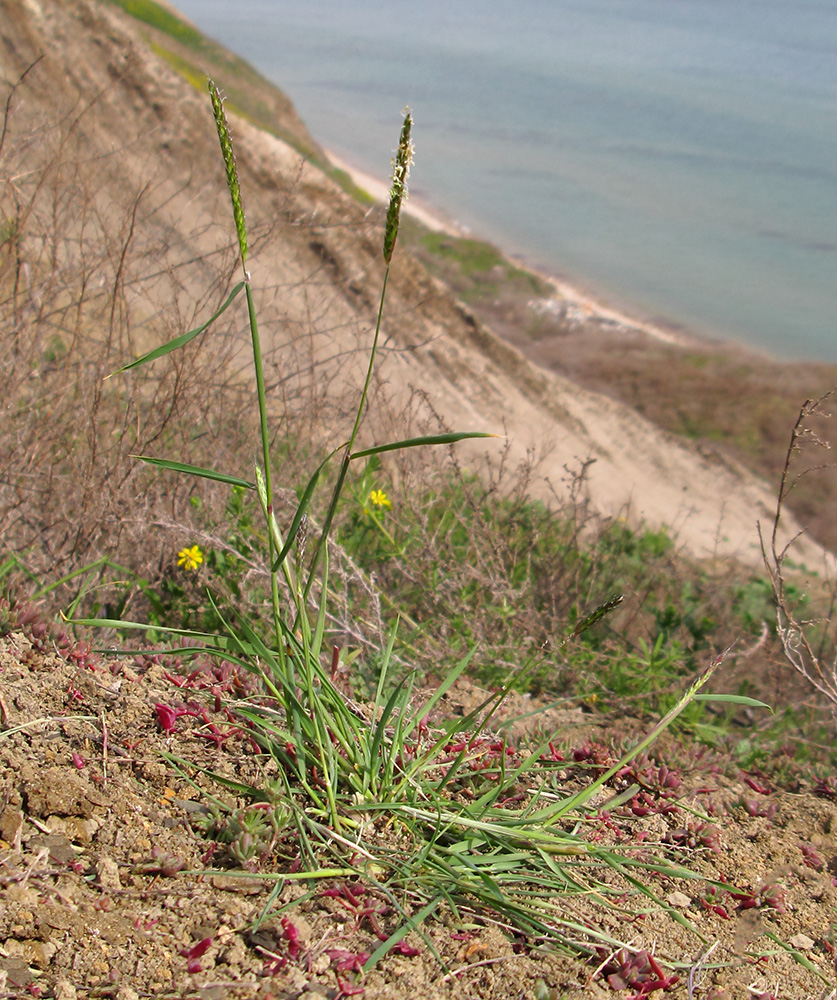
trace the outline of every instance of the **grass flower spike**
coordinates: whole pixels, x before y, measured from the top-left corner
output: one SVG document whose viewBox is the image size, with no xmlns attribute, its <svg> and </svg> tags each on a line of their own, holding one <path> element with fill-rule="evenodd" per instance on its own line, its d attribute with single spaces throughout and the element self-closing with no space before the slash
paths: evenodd
<svg viewBox="0 0 837 1000">
<path fill-rule="evenodd" d="M 402 203 L 407 197 L 407 180 L 414 152 L 411 140 L 412 119 L 410 111 L 406 109 L 397 152 L 393 162 L 392 183 L 386 221 L 383 251 L 385 263 L 390 264 L 399 228 L 400 212 Z"/>
<path fill-rule="evenodd" d="M 228 188 L 232 203 L 234 222 L 236 228 L 242 266 L 246 274 L 246 262 L 248 251 L 244 212 L 234 152 L 229 127 L 223 107 L 223 100 L 217 87 L 213 81 L 209 79 L 208 86 L 218 135 L 224 161 Z"/>
<path fill-rule="evenodd" d="M 177 561 L 177 565 L 190 572 L 197 570 L 204 560 L 204 556 L 198 545 L 193 545 L 192 547 L 182 549 L 178 554 Z"/>
</svg>

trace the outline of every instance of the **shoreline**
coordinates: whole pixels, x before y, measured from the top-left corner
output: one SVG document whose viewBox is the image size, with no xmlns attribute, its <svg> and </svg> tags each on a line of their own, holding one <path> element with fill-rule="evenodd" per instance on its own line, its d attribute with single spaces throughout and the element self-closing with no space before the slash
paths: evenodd
<svg viewBox="0 0 837 1000">
<path fill-rule="evenodd" d="M 687 331 L 673 331 L 651 321 L 639 318 L 622 309 L 607 304 L 579 284 L 549 270 L 547 266 L 533 262 L 518 254 L 510 254 L 498 245 L 497 250 L 508 260 L 537 277 L 555 290 L 555 296 L 543 302 L 554 302 L 556 308 L 569 306 L 578 321 L 597 321 L 615 331 L 639 332 L 664 343 L 685 348 L 692 346 L 712 344 L 713 340 Z M 435 232 L 446 234 L 454 238 L 480 239 L 471 228 L 458 222 L 435 207 L 424 196 L 411 193 L 403 205 L 403 211 Z M 326 147 L 325 152 L 332 165 L 348 174 L 354 183 L 381 204 L 386 205 L 389 198 L 390 185 L 345 157 Z"/>
</svg>

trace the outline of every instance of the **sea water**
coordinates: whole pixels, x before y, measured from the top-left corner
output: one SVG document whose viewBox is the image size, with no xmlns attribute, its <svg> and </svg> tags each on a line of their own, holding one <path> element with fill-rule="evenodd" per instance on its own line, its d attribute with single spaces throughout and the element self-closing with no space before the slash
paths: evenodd
<svg viewBox="0 0 837 1000">
<path fill-rule="evenodd" d="M 837 5 L 831 0 L 464 0 L 174 0 L 181 11 L 207 33 L 239 53 L 290 95 L 317 141 L 384 180 L 405 104 L 415 116 L 413 189 L 460 223 L 643 318 L 682 325 L 695 332 L 737 340 L 786 357 L 837 361 Z"/>
</svg>

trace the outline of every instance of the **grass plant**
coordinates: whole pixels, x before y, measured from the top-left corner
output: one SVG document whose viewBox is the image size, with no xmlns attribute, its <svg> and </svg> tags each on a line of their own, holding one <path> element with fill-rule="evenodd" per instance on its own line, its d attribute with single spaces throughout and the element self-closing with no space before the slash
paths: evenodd
<svg viewBox="0 0 837 1000">
<path fill-rule="evenodd" d="M 522 657 L 505 665 L 493 691 L 461 718 L 439 719 L 440 701 L 471 665 L 475 649 L 461 649 L 434 690 L 422 691 L 420 670 L 403 668 L 396 622 L 381 653 L 371 703 L 357 704 L 336 682 L 341 653 L 330 635 L 328 622 L 330 543 L 338 509 L 357 469 L 362 494 L 378 512 L 367 516 L 377 538 L 403 555 L 408 543 L 388 533 L 382 517 L 386 492 L 363 478 L 381 457 L 488 435 L 473 431 L 421 435 L 373 447 L 359 444 L 375 366 L 390 270 L 412 154 L 410 113 L 406 114 L 399 139 L 383 241 L 382 288 L 366 371 L 347 438 L 319 462 L 300 491 L 288 529 L 281 530 L 277 516 L 270 425 L 272 416 L 264 378 L 258 320 L 248 268 L 248 237 L 232 141 L 219 90 L 210 82 L 212 106 L 225 166 L 243 277 L 208 321 L 124 366 L 123 373 L 168 356 L 199 337 L 244 293 L 250 329 L 259 433 L 253 479 L 166 458 L 143 456 L 142 461 L 162 471 L 220 482 L 258 503 L 269 571 L 266 624 L 206 595 L 217 630 L 111 618 L 87 618 L 85 625 L 149 632 L 176 642 L 178 655 L 209 655 L 250 673 L 259 688 L 230 707 L 257 746 L 269 777 L 255 786 L 206 770 L 220 791 L 213 801 L 214 836 L 229 843 L 233 857 L 260 877 L 317 885 L 325 880 L 340 880 L 334 890 L 356 900 L 361 886 L 386 900 L 398 919 L 388 928 L 377 927 L 381 945 L 363 963 L 368 970 L 441 907 L 462 923 L 491 919 L 509 932 L 547 942 L 552 947 L 594 955 L 627 946 L 577 914 L 572 903 L 595 900 L 619 914 L 664 909 L 702 940 L 700 932 L 658 898 L 646 881 L 649 874 L 696 880 L 698 876 L 665 851 L 637 853 L 592 841 L 588 829 L 639 794 L 669 795 L 671 777 L 647 762 L 648 747 L 691 705 L 707 697 L 702 690 L 726 654 L 706 658 L 710 665 L 687 683 L 659 722 L 625 753 L 594 768 L 590 778 L 568 789 L 549 739 L 528 748 L 517 748 L 492 728 L 497 710 L 511 689 L 533 675 L 540 658 Z M 621 604 L 607 591 L 585 608 L 573 608 L 562 636 L 553 636 L 551 651 L 558 654 Z M 647 953 L 626 954 L 612 974 L 674 982 Z M 333 480 L 316 541 L 307 539 L 312 499 L 330 475 Z M 457 519 L 441 509 L 436 530 L 455 539 Z M 754 699 L 729 694 L 720 700 L 737 705 L 761 705 Z M 649 664 L 664 655 L 656 645 L 642 652 Z M 198 564 L 196 551 L 184 549 L 183 562 Z M 177 761 L 184 774 L 195 774 L 189 761 Z M 615 795 L 608 783 L 627 774 Z M 236 796 L 232 807 L 222 792 Z"/>
</svg>

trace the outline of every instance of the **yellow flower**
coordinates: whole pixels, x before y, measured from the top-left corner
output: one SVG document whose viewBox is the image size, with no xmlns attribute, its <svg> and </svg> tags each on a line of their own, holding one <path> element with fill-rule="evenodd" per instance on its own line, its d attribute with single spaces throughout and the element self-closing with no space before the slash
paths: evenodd
<svg viewBox="0 0 837 1000">
<path fill-rule="evenodd" d="M 372 490 L 369 495 L 369 499 L 372 504 L 378 507 L 391 508 L 392 504 L 387 495 L 383 490 Z"/>
<path fill-rule="evenodd" d="M 177 565 L 188 571 L 195 571 L 204 560 L 203 554 L 198 545 L 194 545 L 190 548 L 185 548 L 178 553 L 177 561 Z"/>
</svg>

